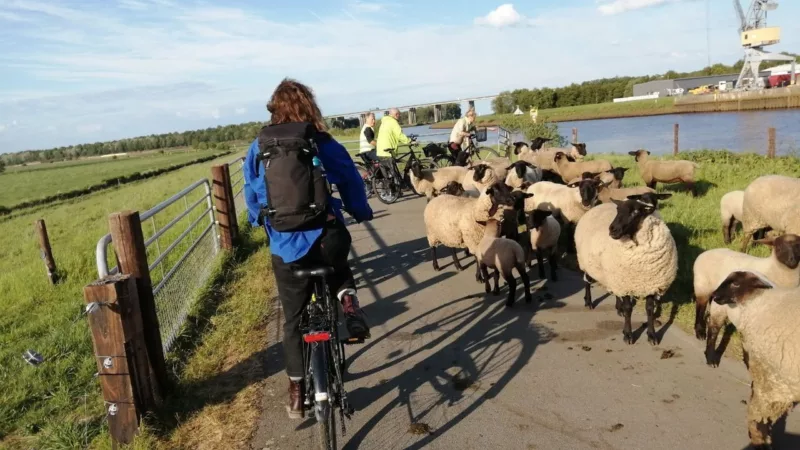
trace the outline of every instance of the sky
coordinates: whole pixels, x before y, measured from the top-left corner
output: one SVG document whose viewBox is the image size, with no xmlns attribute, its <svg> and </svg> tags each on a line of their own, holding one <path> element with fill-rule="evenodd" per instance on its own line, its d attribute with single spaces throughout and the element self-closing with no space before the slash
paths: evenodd
<svg viewBox="0 0 800 450">
<path fill-rule="evenodd" d="M 732 63 L 743 55 L 738 43 L 737 18 L 729 0 L 537 0 L 509 3 L 469 0 L 405 1 L 317 0 L 229 0 L 225 2 L 186 0 L 0 0 L 0 153 L 101 141 L 268 119 L 265 104 L 274 88 L 286 76 L 311 85 L 325 115 L 492 94 L 515 88 L 555 87 L 596 78 L 694 70 L 713 62 Z M 800 3 L 785 1 L 768 18 L 769 25 L 783 27 L 783 41 L 770 50 L 800 52 L 800 21 Z M 489 102 L 478 103 L 478 114 L 490 113 Z"/>
</svg>

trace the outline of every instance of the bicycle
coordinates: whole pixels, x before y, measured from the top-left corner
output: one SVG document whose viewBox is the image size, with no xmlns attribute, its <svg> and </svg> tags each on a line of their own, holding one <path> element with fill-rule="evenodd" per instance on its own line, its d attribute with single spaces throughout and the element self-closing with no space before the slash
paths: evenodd
<svg viewBox="0 0 800 450">
<path fill-rule="evenodd" d="M 508 148 L 503 156 L 496 150 L 490 147 L 478 147 L 477 142 L 485 142 L 487 139 L 487 132 L 486 128 L 480 128 L 476 131 L 471 132 L 468 138 L 468 146 L 459 153 L 458 161 L 451 154 L 445 154 L 439 155 L 434 158 L 434 162 L 438 167 L 442 167 L 455 165 L 466 166 L 471 162 L 473 157 L 479 160 L 488 159 L 494 157 L 499 158 L 508 156 Z"/>
<path fill-rule="evenodd" d="M 354 413 L 354 409 L 347 400 L 347 393 L 344 387 L 344 374 L 346 367 L 344 344 L 363 344 L 363 339 L 340 339 L 338 331 L 338 303 L 330 293 L 325 278 L 334 272 L 334 268 L 329 266 L 320 266 L 307 269 L 295 270 L 294 275 L 299 278 L 312 278 L 314 282 L 311 299 L 308 303 L 301 319 L 300 328 L 303 340 L 303 352 L 306 394 L 304 400 L 304 408 L 313 410 L 317 421 L 317 437 L 319 448 L 325 450 L 336 450 L 336 421 L 335 410 L 339 411 L 342 437 L 346 434 L 345 418 L 350 419 Z"/>
<path fill-rule="evenodd" d="M 370 183 L 381 202 L 388 205 L 397 201 L 401 197 L 403 189 L 407 189 L 419 196 L 423 195 L 415 190 L 410 179 L 410 169 L 412 161 L 419 161 L 423 168 L 436 169 L 435 165 L 426 159 L 424 160 L 418 157 L 415 150 L 419 145 L 416 139 L 417 135 L 410 135 L 411 141 L 408 145 L 409 149 L 408 153 L 396 155 L 391 158 L 389 168 L 384 163 L 383 167 L 389 171 L 389 177 L 388 179 L 383 176 L 383 171 L 379 170 L 381 163 L 372 163 L 369 165 L 358 165 L 366 168 L 368 172 L 369 183 Z M 406 162 L 402 171 L 398 168 L 398 162 Z"/>
</svg>

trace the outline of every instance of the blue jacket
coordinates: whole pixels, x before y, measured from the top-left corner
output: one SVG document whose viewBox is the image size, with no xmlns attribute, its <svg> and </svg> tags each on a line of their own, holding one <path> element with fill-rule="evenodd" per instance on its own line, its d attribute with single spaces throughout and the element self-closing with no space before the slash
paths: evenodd
<svg viewBox="0 0 800 450">
<path fill-rule="evenodd" d="M 373 214 L 367 200 L 363 181 L 352 159 L 344 147 L 326 133 L 320 133 L 316 140 L 319 151 L 319 155 L 329 183 L 337 185 L 341 200 L 331 196 L 329 203 L 331 211 L 339 220 L 344 221 L 341 210 L 343 201 L 347 211 L 359 222 L 372 220 Z M 246 156 L 243 169 L 245 183 L 244 188 L 245 199 L 248 210 L 248 221 L 257 227 L 260 210 L 267 203 L 267 193 L 261 163 L 256 158 L 259 152 L 257 138 L 251 145 Z M 299 232 L 280 232 L 273 229 L 265 218 L 272 253 L 280 257 L 286 263 L 294 262 L 305 255 L 322 234 L 323 228 Z"/>
</svg>

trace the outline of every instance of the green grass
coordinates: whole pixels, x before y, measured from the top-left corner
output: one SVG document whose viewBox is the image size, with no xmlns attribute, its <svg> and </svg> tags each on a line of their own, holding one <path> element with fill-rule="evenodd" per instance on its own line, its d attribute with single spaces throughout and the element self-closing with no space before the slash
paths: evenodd
<svg viewBox="0 0 800 450">
<path fill-rule="evenodd" d="M 108 231 L 107 218 L 110 213 L 123 209 L 146 210 L 199 179 L 210 177 L 210 165 L 230 161 L 233 154 L 214 161 L 184 168 L 165 176 L 134 183 L 61 203 L 32 209 L 12 217 L 0 218 L 0 291 L 3 295 L 0 305 L 0 435 L 0 448 L 73 448 L 72 444 L 90 441 L 102 433 L 104 411 L 97 380 L 93 378 L 96 368 L 87 322 L 81 314 L 83 304 L 82 287 L 97 278 L 93 251 L 98 239 Z M 46 221 L 54 256 L 63 282 L 53 287 L 47 281 L 32 223 L 40 217 Z M 45 362 L 37 368 L 26 364 L 21 356 L 26 349 L 36 350 L 44 356 Z M 171 238 L 182 230 L 181 223 L 163 238 L 162 246 L 168 245 Z M 160 218 L 157 227 L 169 218 Z M 153 232 L 145 227 L 146 236 Z"/>
<path fill-rule="evenodd" d="M 668 97 L 658 99 L 616 103 L 606 103 L 547 109 L 539 109 L 537 121 L 559 122 L 624 117 L 632 117 L 675 113 L 674 98 Z M 512 114 L 490 114 L 477 116 L 476 120 L 477 126 L 497 126 L 502 125 L 503 118 L 512 117 Z M 431 126 L 435 129 L 444 128 L 451 128 L 456 121 L 442 121 Z M 529 118 L 529 111 L 524 111 L 525 116 Z"/>
<path fill-rule="evenodd" d="M 48 163 L 25 166 L 16 166 L 8 169 L 6 173 L 0 175 L 0 205 L 8 207 L 16 204 L 86 187 L 96 184 L 108 179 L 140 172 L 144 172 L 190 161 L 219 153 L 218 150 L 189 151 L 165 151 L 165 153 L 152 152 L 143 154 L 132 153 L 128 156 L 121 156 L 116 159 L 108 158 L 96 158 L 48 164 Z"/>
</svg>

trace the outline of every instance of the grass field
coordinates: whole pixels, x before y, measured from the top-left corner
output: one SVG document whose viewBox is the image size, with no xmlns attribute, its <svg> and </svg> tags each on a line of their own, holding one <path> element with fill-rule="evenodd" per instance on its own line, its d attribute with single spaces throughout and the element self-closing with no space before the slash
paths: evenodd
<svg viewBox="0 0 800 450">
<path fill-rule="evenodd" d="M 83 304 L 82 287 L 97 278 L 94 255 L 96 241 L 108 231 L 107 218 L 109 213 L 123 209 L 146 210 L 200 178 L 208 178 L 211 164 L 226 162 L 234 158 L 229 155 L 214 161 L 184 168 L 165 176 L 131 184 L 54 205 L 34 208 L 16 216 L 0 219 L 0 292 L 4 293 L 0 306 L 0 437 L 0 448 L 78 448 L 95 439 L 104 428 L 104 411 L 97 380 L 93 378 L 96 368 L 86 318 L 81 315 Z M 47 280 L 32 223 L 39 218 L 45 219 L 62 283 L 52 287 Z M 26 349 L 36 350 L 44 356 L 45 362 L 37 368 L 26 364 L 21 356 Z"/>
<path fill-rule="evenodd" d="M 560 122 L 625 117 L 634 117 L 651 115 L 670 114 L 675 113 L 674 102 L 672 97 L 658 99 L 616 103 L 606 103 L 547 109 L 539 109 L 537 121 Z M 503 118 L 513 116 L 509 114 L 489 114 L 487 115 L 479 115 L 476 120 L 477 126 L 497 126 L 502 125 Z M 431 125 L 432 129 L 451 128 L 456 121 L 444 121 Z M 528 116 L 528 111 L 523 112 Z"/>
<path fill-rule="evenodd" d="M 153 152 L 142 154 L 131 153 L 130 156 L 121 156 L 116 159 L 108 158 L 100 158 L 61 162 L 57 163 L 10 167 L 4 174 L 0 175 L 0 205 L 10 207 L 15 204 L 90 186 L 111 178 L 157 169 L 187 162 L 221 152 L 217 150 L 167 151 L 163 153 Z"/>
</svg>

